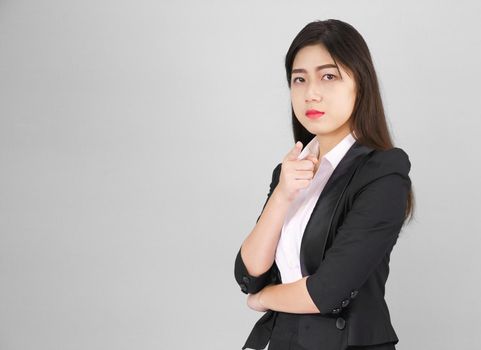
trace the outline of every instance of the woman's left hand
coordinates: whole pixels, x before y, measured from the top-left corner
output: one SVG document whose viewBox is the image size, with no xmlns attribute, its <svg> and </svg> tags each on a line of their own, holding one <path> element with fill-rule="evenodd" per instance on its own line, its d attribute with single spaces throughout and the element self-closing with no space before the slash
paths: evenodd
<svg viewBox="0 0 481 350">
<path fill-rule="evenodd" d="M 247 305 L 252 309 L 256 311 L 263 312 L 267 311 L 268 309 L 263 306 L 260 301 L 260 297 L 264 289 L 254 294 L 249 294 L 247 298 Z"/>
</svg>

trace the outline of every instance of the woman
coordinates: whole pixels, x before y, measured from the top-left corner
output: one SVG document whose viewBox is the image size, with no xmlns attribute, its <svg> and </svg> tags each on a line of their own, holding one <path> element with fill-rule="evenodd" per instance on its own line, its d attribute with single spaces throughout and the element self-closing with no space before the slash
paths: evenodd
<svg viewBox="0 0 481 350">
<path fill-rule="evenodd" d="M 389 258 L 405 220 L 413 214 L 413 197 L 409 175 L 411 165 L 408 156 L 402 149 L 393 146 L 387 126 L 376 75 L 368 47 L 360 34 L 350 25 L 342 21 L 330 19 L 308 23 L 296 37 L 287 52 L 285 64 L 292 105 L 292 122 L 295 145 L 274 169 L 267 199 L 254 228 L 244 241 L 235 259 L 235 278 L 244 293 L 248 294 L 247 303 L 250 308 L 265 313 L 255 325 L 243 348 L 262 349 L 269 343 L 269 350 L 303 349 L 310 350 L 370 349 L 393 350 L 398 342 L 384 297 L 385 285 L 389 271 Z"/>
</svg>

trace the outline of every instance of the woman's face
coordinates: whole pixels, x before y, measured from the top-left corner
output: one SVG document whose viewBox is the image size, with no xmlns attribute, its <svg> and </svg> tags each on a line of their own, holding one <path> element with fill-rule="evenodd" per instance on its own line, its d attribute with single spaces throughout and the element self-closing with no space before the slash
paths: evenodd
<svg viewBox="0 0 481 350">
<path fill-rule="evenodd" d="M 304 47 L 296 54 L 293 64 L 290 93 L 293 110 L 298 120 L 310 133 L 321 136 L 333 135 L 342 136 L 349 134 L 349 119 L 353 110 L 356 96 L 356 83 L 346 70 L 339 66 L 340 74 L 331 56 L 324 46 L 317 44 Z M 306 112 L 311 108 L 325 113 L 321 117 L 313 119 L 307 117 Z M 318 69 L 317 67 L 326 65 L 326 67 Z"/>
</svg>

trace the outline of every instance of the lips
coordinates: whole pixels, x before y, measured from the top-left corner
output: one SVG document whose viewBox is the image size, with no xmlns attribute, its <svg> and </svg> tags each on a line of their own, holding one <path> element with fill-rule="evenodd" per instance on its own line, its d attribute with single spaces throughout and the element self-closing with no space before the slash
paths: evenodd
<svg viewBox="0 0 481 350">
<path fill-rule="evenodd" d="M 324 115 L 326 113 L 324 112 L 313 109 L 308 109 L 310 110 L 307 110 L 305 114 L 306 114 L 307 117 L 312 119 L 314 118 L 318 118 Z"/>
</svg>

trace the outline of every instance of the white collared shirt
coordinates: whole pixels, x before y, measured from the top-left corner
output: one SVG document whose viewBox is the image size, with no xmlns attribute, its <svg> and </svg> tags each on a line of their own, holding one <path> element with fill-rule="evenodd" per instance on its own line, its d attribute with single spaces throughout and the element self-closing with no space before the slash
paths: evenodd
<svg viewBox="0 0 481 350">
<path fill-rule="evenodd" d="M 322 157 L 318 168 L 309 186 L 299 191 L 297 196 L 291 204 L 288 209 L 282 229 L 280 238 L 277 246 L 275 260 L 281 274 L 282 283 L 290 283 L 298 280 L 302 278 L 302 274 L 300 268 L 300 247 L 303 234 L 314 207 L 324 187 L 334 170 L 350 148 L 356 141 L 351 132 L 326 154 Z M 319 145 L 317 137 L 315 136 L 304 148 L 297 159 L 304 159 L 308 154 L 312 153 L 318 156 L 319 152 Z"/>
</svg>

